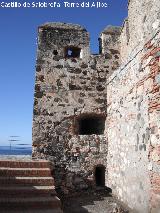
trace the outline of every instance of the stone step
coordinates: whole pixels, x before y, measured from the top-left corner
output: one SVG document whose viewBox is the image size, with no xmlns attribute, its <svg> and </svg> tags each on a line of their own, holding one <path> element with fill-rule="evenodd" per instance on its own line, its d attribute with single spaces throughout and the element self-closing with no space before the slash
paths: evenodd
<svg viewBox="0 0 160 213">
<path fill-rule="evenodd" d="M 51 170 L 48 168 L 14 168 L 0 167 L 0 176 L 9 177 L 14 177 L 18 176 L 25 177 L 51 177 Z"/>
<path fill-rule="evenodd" d="M 54 179 L 51 177 L 0 177 L 0 186 L 9 185 L 17 185 L 18 183 L 18 186 L 25 185 L 32 185 L 30 186 L 36 185 L 36 186 L 40 185 L 47 186 L 54 185 Z"/>
<path fill-rule="evenodd" d="M 14 210 L 21 210 L 23 213 L 23 209 L 28 210 L 39 209 L 43 208 L 45 213 L 45 207 L 46 209 L 51 208 L 53 208 L 53 212 L 54 212 L 54 208 L 60 208 L 61 204 L 60 199 L 57 197 L 56 196 L 52 197 L 48 196 L 49 197 L 36 197 L 18 198 L 0 198 L 0 212 L 3 211 L 7 211 L 11 209 Z"/>
<path fill-rule="evenodd" d="M 27 160 L 23 161 L 20 161 L 16 160 L 18 161 L 10 160 L 1 160 L 0 163 L 0 167 L 4 167 L 17 168 L 47 168 L 51 167 L 51 163 L 49 161 L 41 160 L 36 160 L 34 161 L 35 160 L 30 161 L 32 160 L 25 161 Z"/>
<path fill-rule="evenodd" d="M 0 186 L 0 197 L 9 197 L 7 198 L 14 197 L 31 197 L 45 196 L 52 195 L 52 196 L 56 195 L 55 187 L 53 186 Z"/>
<path fill-rule="evenodd" d="M 14 213 L 39 213 L 43 212 L 47 213 L 62 213 L 61 207 L 61 203 L 59 199 L 56 195 L 54 184 L 54 179 L 52 176 L 52 168 L 51 164 L 47 161 L 33 161 L 29 160 L 21 161 L 1 160 L 0 163 L 0 213 Z"/>
</svg>

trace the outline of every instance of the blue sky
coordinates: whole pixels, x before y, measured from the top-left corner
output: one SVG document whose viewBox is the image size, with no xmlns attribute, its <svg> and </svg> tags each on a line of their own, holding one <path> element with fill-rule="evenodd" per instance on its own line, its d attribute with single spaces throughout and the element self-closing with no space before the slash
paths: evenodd
<svg viewBox="0 0 160 213">
<path fill-rule="evenodd" d="M 101 0 L 99 1 L 108 3 L 108 8 L 101 8 L 97 9 L 89 8 L 27 8 L 0 8 L 0 92 L 0 145 L 8 145 L 9 136 L 14 135 L 19 135 L 22 143 L 32 143 L 32 121 L 33 103 L 34 85 L 35 71 L 36 49 L 37 27 L 46 22 L 63 22 L 76 23 L 82 25 L 90 32 L 91 40 L 91 49 L 92 53 L 98 53 L 98 37 L 100 32 L 108 25 L 122 25 L 124 18 L 127 17 L 127 0 Z M 53 2 L 53 0 L 46 0 L 46 2 Z M 58 0 L 57 2 L 62 2 L 62 0 Z M 91 2 L 94 0 L 85 0 Z M 18 1 L 22 3 L 26 1 Z M 77 0 L 72 0 L 73 3 Z M 40 2 L 36 0 L 33 2 Z"/>
</svg>

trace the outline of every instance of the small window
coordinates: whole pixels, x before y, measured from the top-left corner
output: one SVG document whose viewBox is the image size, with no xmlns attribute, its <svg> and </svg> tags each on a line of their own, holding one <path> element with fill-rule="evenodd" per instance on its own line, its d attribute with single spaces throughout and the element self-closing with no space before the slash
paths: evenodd
<svg viewBox="0 0 160 213">
<path fill-rule="evenodd" d="M 65 50 L 65 57 L 72 58 L 79 58 L 80 56 L 81 49 L 77 47 L 67 47 Z"/>
<path fill-rule="evenodd" d="M 53 53 L 55 56 L 58 55 L 58 51 L 56 50 L 54 50 Z"/>
<path fill-rule="evenodd" d="M 105 124 L 105 117 L 101 115 L 87 115 L 85 116 L 80 116 L 80 117 L 76 119 L 76 128 L 77 128 L 75 132 L 77 133 L 75 134 L 84 135 L 90 135 L 94 134 L 99 135 L 104 134 Z"/>
</svg>

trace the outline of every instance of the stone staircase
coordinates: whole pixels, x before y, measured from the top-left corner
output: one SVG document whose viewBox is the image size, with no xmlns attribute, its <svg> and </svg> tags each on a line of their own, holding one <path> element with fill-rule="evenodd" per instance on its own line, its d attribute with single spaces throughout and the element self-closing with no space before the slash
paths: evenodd
<svg viewBox="0 0 160 213">
<path fill-rule="evenodd" d="M 15 161 L 11 160 L 9 161 L 5 160 L 1 160 L 0 163 L 0 212 L 3 213 L 42 213 L 40 212 L 47 213 L 62 213 L 61 207 L 61 203 L 59 199 L 56 195 L 54 184 L 54 180 L 52 176 L 51 171 L 50 163 L 47 161 Z"/>
</svg>

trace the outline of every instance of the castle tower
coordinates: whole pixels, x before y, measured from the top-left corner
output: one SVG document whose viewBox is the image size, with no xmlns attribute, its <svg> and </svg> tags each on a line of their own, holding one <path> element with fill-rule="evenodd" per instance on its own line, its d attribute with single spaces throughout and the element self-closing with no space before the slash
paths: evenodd
<svg viewBox="0 0 160 213">
<path fill-rule="evenodd" d="M 107 139 L 105 135 L 105 122 L 107 109 L 106 96 L 106 79 L 108 74 L 115 69 L 112 65 L 113 57 L 117 52 L 111 53 L 111 58 L 106 58 L 105 52 L 100 55 L 90 55 L 89 44 L 89 34 L 85 29 L 78 25 L 59 23 L 49 23 L 39 27 L 38 44 L 38 51 L 36 69 L 36 76 L 34 102 L 33 135 L 33 157 L 38 158 L 46 158 L 54 162 L 55 168 L 55 180 L 56 184 L 62 191 L 88 188 L 92 184 L 100 185 L 104 185 L 107 174 L 105 170 L 107 155 Z"/>
</svg>

